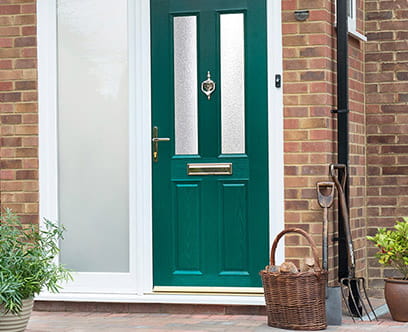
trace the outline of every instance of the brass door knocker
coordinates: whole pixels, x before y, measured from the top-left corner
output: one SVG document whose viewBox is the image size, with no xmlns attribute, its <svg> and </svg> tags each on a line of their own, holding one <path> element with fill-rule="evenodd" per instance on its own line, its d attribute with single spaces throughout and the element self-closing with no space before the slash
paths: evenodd
<svg viewBox="0 0 408 332">
<path fill-rule="evenodd" d="M 211 75 L 209 70 L 207 73 L 207 80 L 203 81 L 201 84 L 201 90 L 207 97 L 209 101 L 211 97 L 211 95 L 215 90 L 216 85 L 214 81 L 211 80 Z"/>
</svg>

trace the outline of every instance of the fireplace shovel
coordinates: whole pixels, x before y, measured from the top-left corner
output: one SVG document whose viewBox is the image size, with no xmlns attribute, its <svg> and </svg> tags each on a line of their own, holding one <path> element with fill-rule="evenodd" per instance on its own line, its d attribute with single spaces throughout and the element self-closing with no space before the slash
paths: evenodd
<svg viewBox="0 0 408 332">
<path fill-rule="evenodd" d="M 323 243 L 323 269 L 328 271 L 328 210 L 332 205 L 334 200 L 335 182 L 318 182 L 316 186 L 317 190 L 317 197 L 319 205 L 324 209 L 323 230 L 322 245 Z M 326 317 L 328 325 L 342 325 L 342 313 L 341 294 L 341 290 L 339 286 L 335 287 L 329 287 L 326 283 Z"/>
<path fill-rule="evenodd" d="M 340 279 L 341 291 L 344 302 L 350 315 L 355 322 L 354 317 L 359 317 L 362 321 L 364 312 L 370 321 L 372 321 L 370 312 L 378 322 L 378 319 L 368 297 L 365 285 L 365 279 L 361 277 L 356 277 L 355 272 L 355 256 L 351 232 L 347 201 L 346 202 L 345 190 L 347 179 L 347 166 L 344 164 L 330 164 L 330 174 L 336 186 L 338 192 L 339 202 L 339 207 L 343 218 L 343 226 L 347 244 L 348 276 Z M 339 178 L 339 173 L 342 169 L 343 174 L 341 178 L 341 184 Z"/>
</svg>

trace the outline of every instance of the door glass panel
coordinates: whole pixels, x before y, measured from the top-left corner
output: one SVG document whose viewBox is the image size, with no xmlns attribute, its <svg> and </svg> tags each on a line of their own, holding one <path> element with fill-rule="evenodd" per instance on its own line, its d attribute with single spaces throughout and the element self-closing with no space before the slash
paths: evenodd
<svg viewBox="0 0 408 332">
<path fill-rule="evenodd" d="M 108 0 L 58 0 L 58 115 L 59 179 L 59 221 L 66 226 L 65 240 L 61 242 L 61 252 L 60 261 L 69 268 L 81 272 L 129 272 L 129 225 L 128 130 L 128 81 L 127 0 L 112 1 Z"/>
<path fill-rule="evenodd" d="M 197 88 L 197 27 L 196 16 L 181 16 L 174 18 L 174 92 L 175 96 L 174 100 L 175 104 L 175 148 L 176 154 L 198 154 L 198 138 L 197 111 L 198 107 L 197 102 L 198 97 Z"/>
<path fill-rule="evenodd" d="M 220 15 L 221 73 L 221 120 L 222 154 L 241 153 L 245 153 L 245 110 L 244 51 L 244 17 L 242 13 L 224 14 Z"/>
</svg>

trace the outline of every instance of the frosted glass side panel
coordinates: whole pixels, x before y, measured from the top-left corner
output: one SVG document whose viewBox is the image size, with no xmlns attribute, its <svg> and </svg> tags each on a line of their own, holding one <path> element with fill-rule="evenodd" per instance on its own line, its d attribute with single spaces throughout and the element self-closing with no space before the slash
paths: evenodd
<svg viewBox="0 0 408 332">
<path fill-rule="evenodd" d="M 198 108 L 197 103 L 197 37 L 196 16 L 183 16 L 181 17 L 174 17 L 173 25 L 174 35 L 174 87 L 175 119 L 175 148 L 176 154 L 198 154 L 198 135 L 197 112 Z"/>
<path fill-rule="evenodd" d="M 60 261 L 69 268 L 81 272 L 129 272 L 129 230 L 128 125 L 128 79 L 127 0 L 58 0 L 58 113 L 59 181 L 59 222 L 66 226 L 67 231 L 61 245 Z"/>
<path fill-rule="evenodd" d="M 244 59 L 244 17 L 242 13 L 236 14 L 224 14 L 220 15 L 221 74 L 221 122 L 222 154 L 241 153 L 245 153 L 245 87 L 244 74 L 245 70 Z"/>
</svg>

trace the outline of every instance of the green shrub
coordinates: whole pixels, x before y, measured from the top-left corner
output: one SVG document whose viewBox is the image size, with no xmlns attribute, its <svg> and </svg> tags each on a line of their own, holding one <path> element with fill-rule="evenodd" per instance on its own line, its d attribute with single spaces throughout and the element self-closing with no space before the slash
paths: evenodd
<svg viewBox="0 0 408 332">
<path fill-rule="evenodd" d="M 408 279 L 408 217 L 404 217 L 402 221 L 396 222 L 393 230 L 388 230 L 385 228 L 380 228 L 375 236 L 367 236 L 367 239 L 375 243 L 379 250 L 376 254 L 376 256 L 381 264 L 391 266 L 398 270 L 403 275 L 403 279 Z"/>
<path fill-rule="evenodd" d="M 62 237 L 64 227 L 45 219 L 44 226 L 40 228 L 36 225 L 28 224 L 22 224 L 18 216 L 13 213 L 10 209 L 5 209 L 0 218 L 0 303 L 4 308 L 5 312 L 18 313 L 22 307 L 22 300 L 39 294 L 43 288 L 47 288 L 51 292 L 58 292 L 61 288 L 58 281 L 67 281 L 72 279 L 69 271 L 62 266 L 55 263 L 55 259 L 59 253 L 58 242 Z"/>
</svg>

